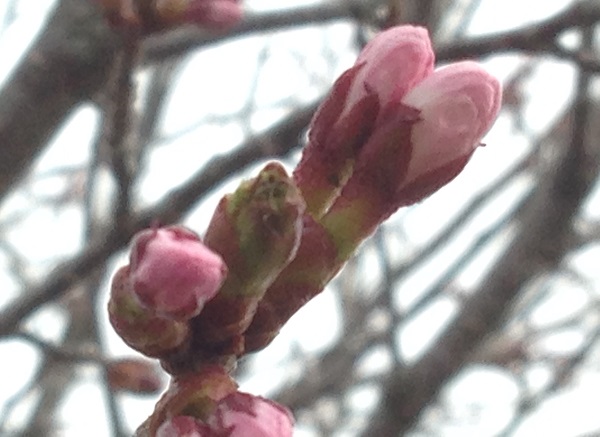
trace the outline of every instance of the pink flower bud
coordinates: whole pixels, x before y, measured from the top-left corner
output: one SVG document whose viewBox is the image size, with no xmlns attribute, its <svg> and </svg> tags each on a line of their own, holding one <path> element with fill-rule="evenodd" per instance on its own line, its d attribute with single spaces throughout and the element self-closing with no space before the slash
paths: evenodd
<svg viewBox="0 0 600 437">
<path fill-rule="evenodd" d="M 371 134 L 380 112 L 390 105 L 397 105 L 408 91 L 433 71 L 434 55 L 426 29 L 412 26 L 399 26 L 387 30 L 379 34 L 363 49 L 354 66 L 343 74 L 338 80 L 313 119 L 309 133 L 309 143 L 305 149 L 301 162 L 294 173 L 294 177 L 305 198 L 309 212 L 318 218 L 328 209 L 352 174 L 357 156 Z"/>
<path fill-rule="evenodd" d="M 391 101 L 400 101 L 407 92 L 432 72 L 434 64 L 434 54 L 426 28 L 411 26 L 396 26 L 380 33 L 363 48 L 356 61 L 356 65 L 365 64 L 354 79 L 354 83 L 347 98 L 346 104 L 349 108 L 368 94 L 375 94 L 382 106 Z"/>
<path fill-rule="evenodd" d="M 157 431 L 156 437 L 218 437 L 209 427 L 193 417 L 187 416 L 177 416 L 168 420 L 161 425 Z"/>
<path fill-rule="evenodd" d="M 215 411 L 207 422 L 214 430 L 230 437 L 291 437 L 293 432 L 293 417 L 288 409 L 274 402 L 264 398 L 236 391 L 220 401 Z"/>
<path fill-rule="evenodd" d="M 243 19 L 243 12 L 237 0 L 215 0 L 211 1 L 203 0 L 196 0 L 191 3 L 189 8 L 186 13 L 186 19 L 190 22 L 203 25 L 216 30 L 226 30 L 238 24 Z"/>
<path fill-rule="evenodd" d="M 177 23 L 188 22 L 207 27 L 216 30 L 226 30 L 238 24 L 243 19 L 243 12 L 238 0 L 157 0 L 156 7 L 159 16 L 167 21 Z"/>
<path fill-rule="evenodd" d="M 137 234 L 133 241 L 130 262 L 130 273 L 134 293 L 143 305 L 162 317 L 187 320 L 199 314 L 205 303 L 215 296 L 226 276 L 227 269 L 221 257 L 206 247 L 194 233 L 182 227 L 173 226 L 165 228 L 145 230 Z"/>
<path fill-rule="evenodd" d="M 340 259 L 347 259 L 361 241 L 373 232 L 379 224 L 400 207 L 410 205 L 430 195 L 458 175 L 467 163 L 483 136 L 491 126 L 499 111 L 501 99 L 501 88 L 499 82 L 476 63 L 467 61 L 456 63 L 432 72 L 430 68 L 430 49 L 425 29 L 402 26 L 380 33 L 362 52 L 357 62 L 365 62 L 360 71 L 345 75 L 346 87 L 350 90 L 343 106 L 337 110 L 348 114 L 361 102 L 367 101 L 370 94 L 375 96 L 378 103 L 374 116 L 365 123 L 345 127 L 348 132 L 361 132 L 360 143 L 352 145 L 351 153 L 332 136 L 338 128 L 319 124 L 316 117 L 313 126 L 323 144 L 311 140 L 296 173 L 299 186 L 307 198 L 308 209 L 317 216 L 336 242 Z M 341 180 L 336 173 L 311 156 L 320 157 L 322 161 L 337 154 L 346 157 L 344 162 L 352 162 L 351 172 L 345 168 L 346 180 Z M 323 191 L 335 194 L 328 209 L 321 208 L 317 201 L 324 198 Z M 310 148 L 329 149 L 328 154 L 313 152 Z M 410 53 L 422 55 L 410 59 Z M 400 72 L 409 71 L 408 76 Z M 336 107 L 325 101 L 332 108 Z"/>
<path fill-rule="evenodd" d="M 412 152 L 408 169 L 405 179 L 406 183 L 410 183 L 420 176 L 446 165 L 459 158 L 470 156 L 478 145 L 482 137 L 490 128 L 497 116 L 501 101 L 501 88 L 499 82 L 478 64 L 470 61 L 463 61 L 437 70 L 416 86 L 404 97 L 403 103 L 420 111 L 420 120 L 414 126 L 411 134 Z"/>
</svg>

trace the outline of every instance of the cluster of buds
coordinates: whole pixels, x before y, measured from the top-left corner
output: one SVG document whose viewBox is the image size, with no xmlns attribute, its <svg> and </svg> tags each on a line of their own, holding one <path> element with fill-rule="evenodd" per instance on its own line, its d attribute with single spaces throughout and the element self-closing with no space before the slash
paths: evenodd
<svg viewBox="0 0 600 437">
<path fill-rule="evenodd" d="M 425 28 L 402 26 L 383 31 L 366 46 L 353 66 L 341 76 L 311 122 L 308 145 L 291 178 L 279 163 L 270 163 L 253 179 L 243 182 L 235 192 L 224 197 L 216 209 L 203 241 L 194 233 L 180 226 L 144 230 L 134 238 L 129 264 L 118 271 L 113 280 L 109 311 L 113 327 L 130 346 L 149 356 L 156 357 L 173 378 L 170 387 L 147 422 L 138 431 L 138 436 L 230 436 L 291 436 L 292 419 L 287 409 L 265 399 L 241 393 L 229 375 L 239 356 L 265 348 L 293 314 L 326 286 L 366 237 L 399 208 L 420 201 L 459 175 L 500 111 L 501 92 L 499 82 L 474 62 L 464 61 L 434 70 L 434 54 Z"/>
<path fill-rule="evenodd" d="M 193 24 L 217 31 L 227 31 L 242 21 L 243 13 L 239 0 L 96 0 L 100 5 L 109 22 L 118 28 L 133 29 L 146 33 L 163 30 L 185 24 Z"/>
<path fill-rule="evenodd" d="M 501 85 L 477 63 L 469 61 L 459 62 L 434 70 L 434 54 L 426 29 L 402 25 L 380 33 L 362 51 L 355 64 L 340 77 L 312 120 L 308 143 L 293 176 L 306 204 L 305 228 L 296 258 L 277 279 L 262 300 L 252 323 L 245 334 L 246 351 L 259 350 L 269 344 L 286 321 L 309 300 L 319 293 L 367 237 L 387 218 L 401 207 L 413 204 L 432 194 L 460 173 L 493 123 L 500 109 L 501 99 Z"/>
</svg>

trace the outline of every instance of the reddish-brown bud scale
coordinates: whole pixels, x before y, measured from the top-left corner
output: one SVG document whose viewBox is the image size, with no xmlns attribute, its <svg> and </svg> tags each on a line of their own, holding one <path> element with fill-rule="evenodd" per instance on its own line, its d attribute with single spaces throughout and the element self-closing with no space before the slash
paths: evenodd
<svg viewBox="0 0 600 437">
<path fill-rule="evenodd" d="M 309 213 L 318 218 L 324 214 L 352 174 L 357 153 L 371 133 L 371 128 L 379 109 L 377 95 L 366 95 L 342 116 L 343 108 L 352 81 L 363 65 L 357 65 L 346 72 L 336 82 L 333 89 L 313 118 L 309 132 L 309 145 L 304 151 L 301 161 L 294 172 L 294 179 L 303 194 Z"/>
<path fill-rule="evenodd" d="M 148 356 L 159 357 L 180 346 L 189 338 L 189 328 L 187 323 L 158 317 L 150 312 L 140 304 L 133 291 L 130 279 L 129 266 L 125 266 L 118 270 L 112 280 L 110 301 L 108 305 L 109 317 L 111 324 L 120 337 L 132 348 Z"/>
<path fill-rule="evenodd" d="M 346 262 L 363 239 L 370 235 L 381 222 L 397 209 L 396 205 L 397 189 L 405 178 L 412 151 L 411 134 L 413 125 L 419 121 L 419 112 L 400 103 L 396 106 L 388 105 L 379 118 L 372 134 L 359 153 L 353 174 L 328 212 L 322 217 L 321 222 L 335 242 L 338 252 L 338 259 Z"/>
</svg>

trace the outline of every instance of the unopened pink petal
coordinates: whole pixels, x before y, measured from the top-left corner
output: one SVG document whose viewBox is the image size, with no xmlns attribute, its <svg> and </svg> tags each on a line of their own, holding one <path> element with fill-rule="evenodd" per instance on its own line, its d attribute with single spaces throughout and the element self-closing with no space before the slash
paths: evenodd
<svg viewBox="0 0 600 437">
<path fill-rule="evenodd" d="M 501 88 L 499 82 L 478 64 L 469 60 L 449 65 L 436 71 L 412 89 L 403 100 L 405 104 L 420 110 L 420 121 L 414 126 L 412 134 L 412 154 L 407 177 L 409 181 L 433 169 L 438 168 L 462 156 L 470 155 L 490 128 L 498 114 L 501 98 Z"/>
<path fill-rule="evenodd" d="M 356 78 L 354 86 L 350 93 L 347 104 L 352 106 L 352 102 L 359 100 L 367 93 L 373 92 L 377 95 L 382 106 L 391 101 L 400 101 L 408 91 L 432 72 L 434 64 L 434 54 L 426 28 L 411 26 L 397 26 L 389 29 L 379 34 L 367 44 L 357 59 L 356 64 L 365 64 Z"/>
<path fill-rule="evenodd" d="M 197 236 L 181 227 L 166 228 L 142 231 L 134 240 L 131 258 L 131 274 L 134 291 L 142 304 L 151 309 L 160 316 L 178 319 L 188 319 L 198 314 L 206 302 L 214 297 L 224 280 L 227 269 L 221 257 L 206 247 Z"/>
</svg>

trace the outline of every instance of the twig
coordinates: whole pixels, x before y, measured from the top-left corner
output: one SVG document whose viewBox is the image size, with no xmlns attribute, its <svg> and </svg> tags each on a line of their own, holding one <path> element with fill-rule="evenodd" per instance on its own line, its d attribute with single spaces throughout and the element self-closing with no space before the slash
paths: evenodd
<svg viewBox="0 0 600 437">
<path fill-rule="evenodd" d="M 364 12 L 365 0 L 336 0 L 303 7 L 291 8 L 283 12 L 249 13 L 240 25 L 227 34 L 211 32 L 192 28 L 183 30 L 169 32 L 164 34 L 150 37 L 143 43 L 143 54 L 144 62 L 149 63 L 163 61 L 216 42 L 221 42 L 248 35 L 311 25 L 322 24 L 343 20 L 352 20 L 360 17 Z M 374 10 L 378 4 L 383 4 L 386 0 L 373 0 L 369 2 L 370 9 Z"/>
</svg>

